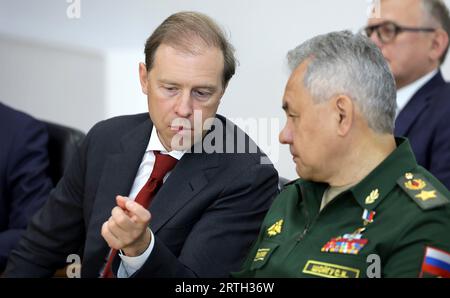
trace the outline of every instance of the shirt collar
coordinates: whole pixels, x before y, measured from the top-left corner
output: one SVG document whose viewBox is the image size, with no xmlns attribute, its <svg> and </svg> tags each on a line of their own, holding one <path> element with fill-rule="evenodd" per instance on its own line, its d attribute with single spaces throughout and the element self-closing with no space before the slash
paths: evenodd
<svg viewBox="0 0 450 298">
<path fill-rule="evenodd" d="M 184 154 L 185 154 L 186 150 L 182 151 L 178 151 L 174 150 L 168 152 L 163 145 L 160 140 L 155 126 L 153 124 L 153 126 L 150 138 L 148 145 L 146 149 L 146 153 L 150 151 L 159 151 L 163 154 L 167 154 L 177 159 L 178 160 L 180 160 Z"/>
<path fill-rule="evenodd" d="M 396 114 L 397 116 L 400 112 L 407 104 L 416 92 L 428 82 L 438 71 L 438 69 L 434 69 L 434 70 L 427 74 L 410 84 L 404 87 L 400 88 L 397 92 L 397 105 Z"/>
</svg>

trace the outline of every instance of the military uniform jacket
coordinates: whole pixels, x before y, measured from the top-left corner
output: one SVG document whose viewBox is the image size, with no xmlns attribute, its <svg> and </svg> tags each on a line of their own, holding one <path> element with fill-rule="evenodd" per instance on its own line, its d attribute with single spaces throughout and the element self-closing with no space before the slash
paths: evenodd
<svg viewBox="0 0 450 298">
<path fill-rule="evenodd" d="M 359 183 L 336 197 L 319 212 L 322 196 L 328 185 L 299 179 L 287 185 L 274 202 L 265 218 L 258 238 L 244 263 L 241 271 L 233 274 L 236 277 L 338 277 L 342 278 L 381 277 L 407 277 L 450 276 L 450 216 L 449 191 L 435 178 L 417 163 L 406 139 L 397 139 L 397 148 L 375 169 Z"/>
</svg>

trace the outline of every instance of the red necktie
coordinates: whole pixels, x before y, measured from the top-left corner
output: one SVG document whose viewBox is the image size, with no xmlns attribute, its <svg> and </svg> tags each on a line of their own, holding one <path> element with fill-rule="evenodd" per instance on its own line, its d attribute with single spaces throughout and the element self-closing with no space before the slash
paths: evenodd
<svg viewBox="0 0 450 298">
<path fill-rule="evenodd" d="M 163 179 L 167 173 L 173 169 L 176 164 L 177 160 L 169 155 L 163 155 L 158 151 L 154 151 L 155 159 L 155 163 L 150 177 L 146 183 L 139 192 L 134 201 L 144 206 L 142 207 L 148 208 L 154 196 L 163 183 Z M 111 249 L 110 255 L 107 263 L 102 274 L 102 278 L 113 278 L 112 265 L 114 259 L 117 254 L 117 250 Z"/>
</svg>

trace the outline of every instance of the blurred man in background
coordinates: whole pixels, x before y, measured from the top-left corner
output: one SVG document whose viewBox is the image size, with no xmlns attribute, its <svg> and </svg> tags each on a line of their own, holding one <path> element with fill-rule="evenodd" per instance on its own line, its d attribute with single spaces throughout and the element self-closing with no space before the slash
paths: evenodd
<svg viewBox="0 0 450 298">
<path fill-rule="evenodd" d="M 4 270 L 8 256 L 13 248 L 15 248 L 32 215 L 42 207 L 47 198 L 52 187 L 52 183 L 48 173 L 49 162 L 48 155 L 48 134 L 45 125 L 25 113 L 15 110 L 0 103 L 0 224 L 0 273 Z"/>
<path fill-rule="evenodd" d="M 362 31 L 373 40 L 381 50 L 388 63 L 395 78 L 397 89 L 397 105 L 395 127 L 395 135 L 408 137 L 418 162 L 436 176 L 450 190 L 450 126 L 447 119 L 450 114 L 450 85 L 443 80 L 440 68 L 446 57 L 449 43 L 450 21 L 449 12 L 444 2 L 440 0 L 381 0 L 380 16 L 374 15 L 368 20 L 368 24 Z"/>
</svg>

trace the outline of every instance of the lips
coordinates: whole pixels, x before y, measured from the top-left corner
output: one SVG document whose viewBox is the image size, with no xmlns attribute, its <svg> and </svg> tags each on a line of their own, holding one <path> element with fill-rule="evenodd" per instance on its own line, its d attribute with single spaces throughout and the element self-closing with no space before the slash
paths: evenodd
<svg viewBox="0 0 450 298">
<path fill-rule="evenodd" d="M 176 132 L 184 130 L 184 127 L 182 126 L 170 126 L 170 128 L 171 130 Z"/>
<path fill-rule="evenodd" d="M 291 150 L 290 151 L 290 152 L 292 156 L 292 159 L 295 163 L 295 159 L 299 157 Z"/>
<path fill-rule="evenodd" d="M 178 134 L 182 134 L 191 135 L 193 130 L 193 129 L 188 127 L 182 126 L 173 125 L 169 127 L 171 128 L 170 129 L 173 133 Z"/>
</svg>

